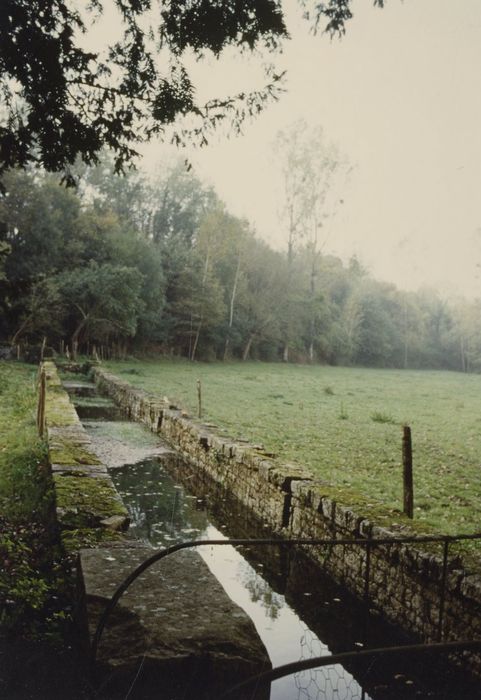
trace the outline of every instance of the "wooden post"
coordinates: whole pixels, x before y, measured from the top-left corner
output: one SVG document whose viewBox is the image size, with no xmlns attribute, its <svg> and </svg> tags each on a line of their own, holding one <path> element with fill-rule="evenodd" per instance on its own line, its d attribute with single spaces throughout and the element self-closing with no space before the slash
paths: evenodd
<svg viewBox="0 0 481 700">
<path fill-rule="evenodd" d="M 409 426 L 405 425 L 403 428 L 402 453 L 403 467 L 403 511 L 409 518 L 413 519 L 413 505 L 414 501 L 413 488 L 413 473 L 412 450 L 411 430 Z"/>
<path fill-rule="evenodd" d="M 40 361 L 43 362 L 47 338 L 44 335 L 41 346 Z"/>
<path fill-rule="evenodd" d="M 197 385 L 198 405 L 198 416 L 200 420 L 202 417 L 202 390 L 201 381 L 199 378 L 197 381 Z"/>
<path fill-rule="evenodd" d="M 38 433 L 40 437 L 44 437 L 45 427 L 45 412 L 46 390 L 46 377 L 45 370 L 42 366 L 40 373 L 39 392 L 37 411 L 37 423 Z"/>
</svg>

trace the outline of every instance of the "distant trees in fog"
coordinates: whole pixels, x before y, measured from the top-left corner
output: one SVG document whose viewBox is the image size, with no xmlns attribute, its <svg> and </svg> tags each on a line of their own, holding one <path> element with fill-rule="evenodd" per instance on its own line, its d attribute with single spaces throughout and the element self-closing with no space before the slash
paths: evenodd
<svg viewBox="0 0 481 700">
<path fill-rule="evenodd" d="M 286 342 L 290 361 L 366 365 L 380 367 L 441 368 L 469 371 L 481 371 L 481 301 L 446 301 L 433 291 L 406 292 L 372 278 L 354 257 L 347 265 L 335 256 L 322 254 L 316 239 L 315 220 L 285 253 L 275 251 L 258 238 L 247 222 L 230 214 L 215 193 L 180 163 L 168 168 L 156 182 L 148 182 L 136 173 L 121 179 L 114 176 L 108 161 L 85 172 L 81 191 L 65 190 L 51 174 L 12 171 L 4 177 L 8 193 L 0 198 L 0 249 L 3 258 L 0 279 L 0 332 L 2 341 L 22 345 L 47 341 L 53 348 L 76 343 L 80 352 L 98 346 L 122 348 L 124 352 L 159 352 L 196 359 L 286 359 Z"/>
</svg>

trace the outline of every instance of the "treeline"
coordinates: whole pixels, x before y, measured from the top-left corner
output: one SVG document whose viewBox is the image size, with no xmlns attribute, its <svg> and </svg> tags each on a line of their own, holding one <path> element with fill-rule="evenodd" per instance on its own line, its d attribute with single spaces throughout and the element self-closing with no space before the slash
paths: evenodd
<svg viewBox="0 0 481 700">
<path fill-rule="evenodd" d="M 5 177 L 6 193 L 0 197 L 0 331 L 2 342 L 21 347 L 45 342 L 57 350 L 68 347 L 71 353 L 115 348 L 117 353 L 156 352 L 196 359 L 249 358 L 389 367 L 438 368 L 474 371 L 481 370 L 481 302 L 446 302 L 434 291 L 406 292 L 373 279 L 355 258 L 346 266 L 336 257 L 321 254 L 313 244 L 302 240 L 286 254 L 275 251 L 257 237 L 247 222 L 232 216 L 213 191 L 178 162 L 164 172 L 154 183 L 135 173 L 118 179 L 107 160 L 99 167 L 85 170 L 78 191 L 62 187 L 54 177 L 37 172 L 11 172 Z"/>
</svg>

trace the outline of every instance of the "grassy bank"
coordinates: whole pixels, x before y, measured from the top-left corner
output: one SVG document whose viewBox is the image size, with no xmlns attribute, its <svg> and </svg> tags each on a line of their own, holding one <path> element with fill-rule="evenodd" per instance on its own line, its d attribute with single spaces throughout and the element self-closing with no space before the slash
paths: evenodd
<svg viewBox="0 0 481 700">
<path fill-rule="evenodd" d="M 68 602 L 62 593 L 65 589 L 65 571 L 52 522 L 52 495 L 47 467 L 45 444 L 36 435 L 36 367 L 22 364 L 0 362 L 0 696 L 26 698 L 83 697 L 75 662 L 67 640 L 69 613 Z"/>
<path fill-rule="evenodd" d="M 35 384 L 36 368 L 30 366 L 3 362 L 0 366 L 0 509 L 1 517 L 0 548 L 3 564 L 0 574 L 0 623 L 3 633 L 14 630 L 16 634 L 24 633 L 31 634 L 42 619 L 49 592 L 49 582 L 50 556 L 46 554 L 50 548 L 49 517 L 49 503 L 50 495 L 46 467 L 45 445 L 38 439 L 35 423 L 36 395 Z"/>
<path fill-rule="evenodd" d="M 410 424 L 413 435 L 415 501 L 415 521 L 426 528 L 453 534 L 478 530 L 481 498 L 480 460 L 481 454 L 481 376 L 445 372 L 377 370 L 255 363 L 206 364 L 168 361 L 152 362 L 108 362 L 110 369 L 133 384 L 153 393 L 165 395 L 195 415 L 197 408 L 197 379 L 201 379 L 204 417 L 234 437 L 242 437 L 263 445 L 284 460 L 307 465 L 320 477 L 341 490 L 350 502 L 380 503 L 395 515 L 402 504 L 401 425 Z"/>
</svg>

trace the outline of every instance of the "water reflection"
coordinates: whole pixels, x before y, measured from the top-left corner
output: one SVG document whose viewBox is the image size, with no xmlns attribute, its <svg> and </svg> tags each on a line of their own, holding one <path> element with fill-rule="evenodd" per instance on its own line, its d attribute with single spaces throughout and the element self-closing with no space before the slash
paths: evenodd
<svg viewBox="0 0 481 700">
<path fill-rule="evenodd" d="M 114 470 L 110 474 L 129 511 L 131 518 L 130 532 L 133 536 L 158 548 L 191 539 L 198 539 L 204 536 L 209 521 L 202 500 L 186 493 L 182 486 L 175 484 L 161 463 L 156 458 L 141 463 Z"/>
<path fill-rule="evenodd" d="M 284 596 L 274 591 L 269 584 L 246 560 L 236 549 L 230 546 L 220 547 L 198 547 L 199 553 L 232 599 L 250 615 L 268 651 L 274 666 L 302 659 L 331 653 L 327 647 L 288 605 Z M 174 483 L 163 465 L 156 460 L 149 460 L 143 463 L 114 470 L 111 475 L 132 517 L 131 531 L 132 535 L 159 548 L 190 539 L 221 539 L 226 536 L 210 522 L 203 500 L 187 493 L 184 488 Z M 272 683 L 271 700 L 368 700 L 369 696 L 363 692 L 353 676 L 340 666 L 299 673 Z"/>
</svg>

